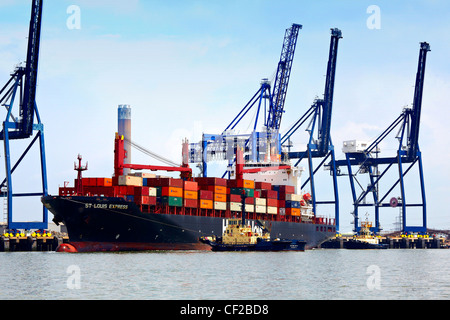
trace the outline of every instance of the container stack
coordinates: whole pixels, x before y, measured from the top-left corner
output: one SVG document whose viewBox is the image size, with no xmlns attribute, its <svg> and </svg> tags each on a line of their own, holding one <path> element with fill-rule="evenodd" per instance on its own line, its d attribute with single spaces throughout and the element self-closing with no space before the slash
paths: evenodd
<svg viewBox="0 0 450 320">
<path fill-rule="evenodd" d="M 189 181 L 183 181 L 183 192 L 184 201 L 183 203 L 184 207 L 189 208 L 197 208 L 199 199 L 198 194 L 198 184 L 197 182 Z"/>
<path fill-rule="evenodd" d="M 209 200 L 213 201 L 211 205 L 214 210 L 227 210 L 227 195 L 228 191 L 227 186 L 227 180 L 219 178 L 196 178 L 195 180 L 198 184 L 200 192 L 208 199 L 200 199 L 202 200 L 207 200 L 202 202 L 200 206 L 203 210 L 205 206 L 209 205 Z"/>
<path fill-rule="evenodd" d="M 237 208 L 236 203 L 239 203 L 240 211 L 242 211 L 241 204 L 241 196 L 244 192 L 246 196 L 245 203 L 245 211 L 249 213 L 255 212 L 255 182 L 251 180 L 240 179 L 238 180 L 228 180 L 227 183 L 230 190 L 230 195 L 237 195 L 239 198 L 239 201 L 235 202 L 234 201 L 238 199 L 237 196 L 233 201 L 233 205 L 230 204 L 230 209 L 232 207 Z"/>
<path fill-rule="evenodd" d="M 179 179 L 169 178 L 154 178 L 152 179 L 147 179 L 147 184 L 149 184 L 156 188 L 157 192 L 157 202 L 161 204 L 165 204 L 169 206 L 178 207 L 183 207 L 183 180 Z"/>
</svg>

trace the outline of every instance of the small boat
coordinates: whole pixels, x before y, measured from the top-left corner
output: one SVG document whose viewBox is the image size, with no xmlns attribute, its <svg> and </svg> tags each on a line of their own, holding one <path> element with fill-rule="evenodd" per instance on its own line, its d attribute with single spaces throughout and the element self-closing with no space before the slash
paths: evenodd
<svg viewBox="0 0 450 320">
<path fill-rule="evenodd" d="M 381 243 L 378 237 L 374 236 L 370 230 L 372 226 L 371 222 L 367 220 L 361 222 L 361 228 L 359 234 L 352 239 L 346 242 L 345 247 L 347 249 L 388 249 L 388 244 Z"/>
<path fill-rule="evenodd" d="M 251 226 L 247 225 L 243 219 L 227 219 L 227 225 L 226 229 L 221 237 L 212 236 L 199 238 L 201 242 L 210 245 L 213 251 L 304 251 L 305 249 L 306 241 L 300 240 L 293 240 L 277 239 L 271 240 L 268 230 L 264 229 L 261 233 L 252 231 Z"/>
</svg>

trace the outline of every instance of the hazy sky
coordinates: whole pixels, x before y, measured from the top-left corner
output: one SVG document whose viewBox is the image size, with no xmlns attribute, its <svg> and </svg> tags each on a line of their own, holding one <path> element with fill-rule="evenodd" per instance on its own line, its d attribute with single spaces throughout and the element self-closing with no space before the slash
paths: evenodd
<svg viewBox="0 0 450 320">
<path fill-rule="evenodd" d="M 37 101 L 45 131 L 49 193 L 56 194 L 60 185 L 75 178 L 73 164 L 79 152 L 89 164 L 88 176 L 111 176 L 113 169 L 113 140 L 117 125 L 117 106 L 124 103 L 132 106 L 132 140 L 177 162 L 181 162 L 181 139 L 186 137 L 193 141 L 199 141 L 202 133 L 220 133 L 258 89 L 261 78 L 271 78 L 276 70 L 285 29 L 296 23 L 304 25 L 299 36 L 281 130 L 289 128 L 312 104 L 315 97 L 323 94 L 331 28 L 337 27 L 344 33 L 339 48 L 331 134 L 339 159 L 343 159 L 342 142 L 350 139 L 367 140 L 374 139 L 412 103 L 420 42 L 429 41 L 432 50 L 428 55 L 421 122 L 420 145 L 423 155 L 428 208 L 428 226 L 438 228 L 450 228 L 449 212 L 444 202 L 450 191 L 447 161 L 450 157 L 448 133 L 450 90 L 450 35 L 450 4 L 447 0 L 411 1 L 299 1 L 239 0 L 177 1 L 45 0 L 44 5 Z M 19 0 L 1 0 L 0 5 L 0 85 L 6 82 L 17 64 L 25 60 L 31 1 Z M 339 177 L 339 186 L 341 197 L 341 231 L 351 231 L 352 209 L 348 177 Z M 27 169 L 18 170 L 14 186 L 16 191 L 29 191 L 40 179 L 37 167 L 27 162 Z M 381 224 L 386 229 L 392 229 L 398 209 L 381 209 Z M 383 156 L 395 156 L 395 137 L 391 137 L 383 146 Z M 17 205 L 22 211 L 17 213 L 18 219 L 36 219 L 27 208 Z M 332 187 L 325 171 L 324 183 L 319 190 L 326 197 Z M 294 140 L 295 147 L 302 148 L 307 136 L 302 130 Z M 133 152 L 133 163 L 157 163 Z M 408 219 L 408 225 L 420 224 L 420 213 L 413 212 Z M 378 17 L 368 9 L 372 4 L 381 10 Z M 417 186 L 417 174 L 413 173 L 409 179 L 412 186 Z M 319 213 L 332 216 L 331 208 L 325 208 Z M 417 197 L 416 190 L 409 193 L 411 197 Z"/>
</svg>

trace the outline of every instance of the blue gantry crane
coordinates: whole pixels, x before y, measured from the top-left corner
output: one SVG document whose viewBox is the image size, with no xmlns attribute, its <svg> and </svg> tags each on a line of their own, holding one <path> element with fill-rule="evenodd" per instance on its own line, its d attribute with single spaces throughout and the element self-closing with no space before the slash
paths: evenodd
<svg viewBox="0 0 450 320">
<path fill-rule="evenodd" d="M 250 157 L 252 161 L 259 162 L 259 158 L 260 150 L 267 149 L 264 147 L 268 140 L 278 155 L 281 153 L 281 148 L 279 134 L 279 130 L 283 113 L 290 77 L 299 31 L 303 26 L 299 24 L 293 24 L 285 33 L 281 54 L 273 87 L 273 91 L 271 91 L 272 87 L 269 79 L 263 79 L 259 89 L 226 128 L 221 134 L 204 134 L 201 143 L 190 143 L 190 163 L 201 163 L 202 172 L 203 176 L 207 177 L 207 162 L 212 158 L 220 160 L 230 160 L 230 167 L 235 160 L 234 153 L 227 149 L 230 143 L 235 145 L 230 149 L 234 150 L 237 140 L 243 141 L 246 150 L 252 150 Z M 252 133 L 248 134 L 236 135 L 231 133 L 241 121 L 255 105 L 258 105 Z M 258 123 L 260 120 L 260 113 L 264 108 L 264 132 L 257 131 Z"/>
<path fill-rule="evenodd" d="M 380 224 L 379 209 L 385 207 L 394 207 L 401 206 L 402 218 L 402 232 L 411 232 L 425 233 L 427 229 L 426 206 L 426 199 L 421 152 L 419 146 L 419 137 L 420 121 L 427 54 L 430 50 L 430 45 L 424 41 L 420 45 L 420 51 L 413 103 L 412 108 L 405 108 L 399 117 L 368 146 L 358 145 L 357 141 L 348 141 L 344 143 L 345 160 L 336 161 L 336 167 L 347 167 L 352 192 L 354 211 L 354 231 L 359 232 L 359 207 L 375 207 L 375 225 L 371 230 L 377 234 L 381 229 Z M 406 194 L 406 187 L 415 189 L 418 187 L 411 184 L 406 185 L 404 178 L 417 163 L 418 169 L 421 201 L 407 201 Z M 392 157 L 379 157 L 381 142 L 396 128 L 400 128 L 396 137 L 399 142 L 396 155 Z M 418 207 L 422 209 L 422 226 L 407 226 L 407 208 Z M 397 172 L 398 178 L 384 194 L 380 192 L 379 187 L 380 183 L 385 181 L 389 171 L 397 166 Z M 357 179 L 357 174 L 369 174 L 369 183 L 366 189 Z M 400 196 L 388 198 L 399 185 Z M 357 197 L 356 185 L 360 186 L 362 193 Z M 366 199 L 372 193 L 373 203 Z M 357 167 L 356 173 L 352 167 Z M 381 166 L 383 170 L 379 171 Z M 408 167 L 404 168 L 407 163 Z"/>
<path fill-rule="evenodd" d="M 36 93 L 38 69 L 42 14 L 43 0 L 32 0 L 32 6 L 28 40 L 27 58 L 25 67 L 19 66 L 11 75 L 9 80 L 0 91 L 0 104 L 6 108 L 6 115 L 0 135 L 0 139 L 4 141 L 4 151 L 6 176 L 0 186 L 2 191 L 1 193 L 2 197 L 7 197 L 7 227 L 10 230 L 21 229 L 44 229 L 48 228 L 48 218 L 47 209 L 43 207 L 43 212 L 42 221 L 38 222 L 16 222 L 13 218 L 13 197 L 25 197 L 46 196 L 48 192 L 47 189 L 47 180 L 44 137 L 44 127 L 39 114 L 36 102 Z M 25 157 L 32 147 L 39 139 L 41 173 L 42 179 L 42 190 L 38 192 L 22 193 L 13 193 L 13 173 Z M 12 141 L 19 140 L 26 140 L 31 138 L 31 141 L 13 166 L 11 164 L 11 147 Z M 18 108 L 18 116 L 14 116 L 13 111 L 16 105 Z M 36 135 L 32 137 L 35 131 Z"/>
<path fill-rule="evenodd" d="M 334 147 L 330 135 L 332 112 L 334 88 L 339 40 L 342 38 L 342 31 L 334 27 L 331 31 L 331 37 L 329 55 L 324 94 L 324 98 L 315 100 L 313 104 L 303 115 L 281 138 L 281 144 L 289 149 L 288 155 L 289 159 L 298 159 L 295 166 L 298 166 L 303 159 L 307 159 L 309 168 L 309 178 L 302 184 L 302 189 L 308 184 L 310 184 L 312 198 L 313 212 L 317 212 L 317 204 L 333 204 L 335 213 L 336 229 L 339 230 L 339 205 L 337 179 L 337 173 L 335 164 L 335 156 Z M 330 170 L 333 181 L 334 200 L 321 201 L 317 199 L 317 196 L 315 191 L 316 187 L 314 176 L 331 156 Z M 290 138 L 305 124 L 308 119 L 310 119 L 308 128 L 305 130 L 309 132 L 309 138 L 306 151 L 295 152 L 290 150 Z M 321 159 L 321 162 L 314 168 L 313 158 Z"/>
</svg>

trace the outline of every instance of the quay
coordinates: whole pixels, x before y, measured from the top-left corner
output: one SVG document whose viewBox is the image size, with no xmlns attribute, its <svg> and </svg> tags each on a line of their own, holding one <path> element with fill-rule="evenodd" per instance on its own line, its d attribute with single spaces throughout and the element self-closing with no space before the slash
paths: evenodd
<svg viewBox="0 0 450 320">
<path fill-rule="evenodd" d="M 69 238 L 65 236 L 58 236 L 49 234 L 44 236 L 42 235 L 30 236 L 32 235 L 27 236 L 22 234 L 17 236 L 16 235 L 8 236 L 2 235 L 0 241 L 0 252 L 42 251 L 55 251 L 60 244 L 69 242 Z"/>
<path fill-rule="evenodd" d="M 386 236 L 382 237 L 379 237 L 379 242 L 382 244 L 387 244 L 389 249 L 441 249 L 448 248 L 448 242 L 445 238 L 441 237 L 402 236 L 394 236 L 392 237 Z M 327 249 L 346 249 L 348 243 L 354 238 L 352 237 L 341 236 L 329 240 L 321 244 L 318 248 Z"/>
</svg>

